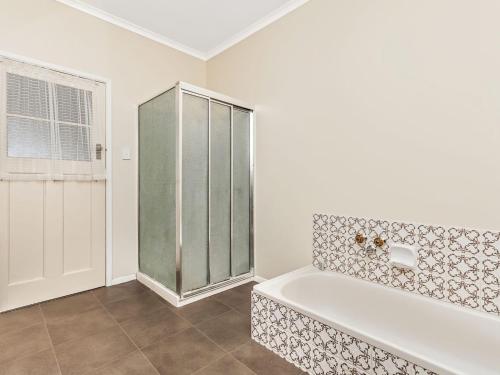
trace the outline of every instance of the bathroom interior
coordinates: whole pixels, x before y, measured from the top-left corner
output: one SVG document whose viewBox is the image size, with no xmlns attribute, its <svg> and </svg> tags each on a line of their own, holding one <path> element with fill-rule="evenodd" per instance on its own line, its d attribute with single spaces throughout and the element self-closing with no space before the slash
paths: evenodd
<svg viewBox="0 0 500 375">
<path fill-rule="evenodd" d="M 500 2 L 493 0 L 373 0 L 186 0 L 0 0 L 0 375 L 289 375 L 500 375 L 500 139 Z"/>
</svg>

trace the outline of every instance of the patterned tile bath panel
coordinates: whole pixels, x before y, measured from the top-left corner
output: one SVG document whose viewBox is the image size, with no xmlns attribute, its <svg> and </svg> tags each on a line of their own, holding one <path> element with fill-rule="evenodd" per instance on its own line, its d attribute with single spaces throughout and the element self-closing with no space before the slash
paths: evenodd
<svg viewBox="0 0 500 375">
<path fill-rule="evenodd" d="M 500 316 L 500 232 L 437 226 L 321 214 L 313 214 L 313 263 L 317 268 L 321 262 L 328 269 L 358 278 L 415 293 Z M 418 246 L 417 269 L 404 271 L 389 266 L 388 242 Z M 361 232 L 371 243 L 376 236 L 385 239 L 386 243 L 382 248 L 378 248 L 374 254 L 365 254 L 361 246 L 355 242 L 355 235 Z"/>
<path fill-rule="evenodd" d="M 252 292 L 251 335 L 254 340 L 309 374 L 314 375 L 437 375 L 437 374 L 376 347 L 291 309 L 258 293 Z"/>
</svg>

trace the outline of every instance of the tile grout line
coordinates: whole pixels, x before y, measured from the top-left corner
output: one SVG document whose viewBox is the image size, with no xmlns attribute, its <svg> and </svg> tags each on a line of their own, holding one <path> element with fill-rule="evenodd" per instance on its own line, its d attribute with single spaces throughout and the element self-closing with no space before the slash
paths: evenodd
<svg viewBox="0 0 500 375">
<path fill-rule="evenodd" d="M 238 363 L 242 365 L 249 370 L 252 374 L 257 375 L 259 374 L 257 373 L 252 369 L 240 360 L 233 355 L 234 351 L 236 351 L 236 349 L 231 352 L 227 354 L 234 360 L 238 362 Z M 246 344 L 242 345 L 237 348 L 240 348 Z"/>
<path fill-rule="evenodd" d="M 193 375 L 210 366 L 227 355 L 240 363 L 255 374 L 255 373 L 244 364 L 232 355 L 232 351 L 233 351 L 247 344 L 248 342 L 242 344 L 230 351 L 223 348 L 204 333 L 196 327 L 197 326 L 178 313 L 179 308 L 172 305 L 167 301 L 166 301 L 160 296 L 153 292 L 155 296 L 163 302 L 169 304 L 164 307 L 173 313 L 178 317 L 187 322 L 191 326 L 185 330 L 192 328 L 208 340 L 223 352 L 222 354 L 201 368 L 196 370 L 192 373 Z M 110 318 L 119 326 L 121 330 L 127 337 L 141 354 L 153 368 L 160 375 L 158 369 L 153 365 L 149 359 L 122 327 L 120 323 L 115 319 L 102 302 L 92 291 L 92 295 L 102 307 Z M 233 311 L 240 315 L 244 316 L 245 314 L 215 298 L 213 299 L 229 309 L 222 313 L 198 323 L 210 321 L 228 312 Z M 166 337 L 171 337 L 184 332 L 181 331 L 177 333 Z M 98 368 L 103 368 L 110 363 L 108 363 Z M 126 297 L 119 300 L 124 300 L 130 297 Z"/>
<path fill-rule="evenodd" d="M 25 306 L 20 307 L 6 312 L 4 313 L 12 313 L 21 310 L 29 308 L 37 308 L 41 318 L 41 321 L 30 324 L 23 327 L 7 331 L 6 333 L 11 333 L 16 332 L 30 328 L 40 325 L 43 325 L 48 335 L 53 354 L 54 354 L 59 370 L 60 366 L 55 353 L 55 346 L 53 342 L 52 338 L 48 329 L 48 325 L 46 317 L 42 307 L 43 304 L 49 303 L 55 301 L 62 300 L 69 297 L 77 295 L 87 293 L 93 290 L 88 291 L 80 292 L 69 295 L 56 298 Z M 41 349 L 30 352 L 8 360 L 5 362 L 12 361 L 16 361 L 27 358 L 27 357 L 41 353 L 47 349 Z M 58 317 L 60 318 L 54 319 L 55 322 L 67 319 L 63 317 Z M 74 339 L 70 339 L 63 342 L 71 341 Z M 83 313 L 90 311 L 92 310 L 88 310 Z"/>
<path fill-rule="evenodd" d="M 210 366 L 227 355 L 241 364 L 253 374 L 256 374 L 250 368 L 236 358 L 233 353 L 240 348 L 248 343 L 248 341 L 237 346 L 230 350 L 226 350 L 214 341 L 186 318 L 178 313 L 179 308 L 171 305 L 153 292 L 154 296 L 164 303 L 166 309 L 188 324 L 189 328 L 193 328 L 210 342 L 222 351 L 222 354 L 204 366 L 191 373 L 193 374 L 197 373 Z M 89 293 L 97 302 L 97 307 L 100 307 L 120 329 L 130 341 L 136 349 L 153 368 L 158 375 L 160 371 L 154 366 L 142 350 L 128 334 L 117 320 L 113 316 L 102 301 L 97 296 L 95 292 L 96 288 L 85 292 L 75 293 L 74 295 Z M 62 370 L 56 352 L 54 343 L 48 329 L 48 321 L 43 310 L 41 303 L 36 304 L 37 309 L 40 314 L 42 321 L 31 326 L 42 324 L 49 339 L 51 351 L 53 353 L 59 373 L 62 375 Z M 241 316 L 246 316 L 246 314 L 227 304 L 215 298 L 214 300 L 227 308 L 228 310 L 202 321 L 198 323 L 198 325 L 204 322 L 208 322 L 217 318 L 224 314 L 232 311 Z M 92 370 L 102 369 L 115 360 L 121 357 L 121 354 L 110 359 L 110 361 Z M 122 298 L 112 302 L 117 302 L 131 298 L 132 296 Z M 64 296 L 49 301 L 61 300 L 69 296 Z M 48 349 L 44 349 L 31 354 L 36 354 Z M 164 336 L 166 337 L 175 336 L 173 335 Z M 24 358 L 24 355 L 19 358 Z M 152 310 L 152 312 L 157 310 Z"/>
<path fill-rule="evenodd" d="M 160 375 L 159 371 L 158 370 L 152 363 L 149 359 L 138 346 L 135 342 L 128 334 L 123 328 L 119 322 L 115 319 L 105 306 L 95 294 L 93 293 L 94 298 L 96 298 L 106 313 L 120 329 L 123 332 L 133 345 L 154 370 L 158 375 Z M 103 368 L 111 362 L 107 363 L 107 364 L 100 367 L 98 368 Z"/>
<path fill-rule="evenodd" d="M 229 356 L 236 361 L 241 364 L 245 367 L 253 374 L 257 375 L 257 373 L 250 368 L 244 363 L 237 358 L 231 353 L 235 352 L 233 350 L 230 354 L 229 352 Z M 242 345 L 237 348 L 244 346 Z M 245 343 L 244 345 L 246 345 Z"/>
<path fill-rule="evenodd" d="M 238 345 L 234 348 L 230 350 L 227 350 L 223 348 L 216 343 L 195 325 L 191 325 L 199 332 L 213 342 L 228 354 L 232 355 L 232 353 L 243 346 L 247 344 L 252 340 L 251 335 L 248 341 Z M 209 322 L 218 318 L 222 315 L 230 312 L 233 311 L 243 316 L 245 315 L 237 310 L 231 309 L 227 311 L 209 319 L 202 321 L 197 325 L 199 325 L 206 322 Z"/>
<path fill-rule="evenodd" d="M 161 301 L 164 301 L 170 305 L 165 308 L 167 308 L 178 317 L 187 322 L 191 326 L 185 330 L 191 329 L 191 328 L 202 335 L 223 352 L 223 354 L 199 369 L 190 374 L 194 374 L 206 368 L 225 356 L 230 353 L 224 349 L 209 337 L 203 332 L 196 327 L 196 325 L 180 314 L 178 312 L 179 308 L 171 304 L 167 301 L 162 298 L 158 295 L 157 295 Z M 209 321 L 218 317 L 223 314 L 233 310 L 232 307 L 226 305 L 219 301 L 218 302 L 230 309 L 226 311 L 211 318 L 202 321 L 197 324 L 201 324 L 203 322 Z M 182 331 L 166 337 L 172 337 L 186 330 Z M 173 309 L 169 307 L 172 305 Z"/>
<path fill-rule="evenodd" d="M 48 329 L 47 322 L 45 315 L 41 306 L 41 304 L 38 304 L 38 307 L 43 320 L 43 324 L 46 332 L 48 336 L 51 346 L 52 353 L 56 362 L 56 364 L 60 374 L 62 375 L 62 371 L 59 362 L 55 349 L 52 338 Z"/>
<path fill-rule="evenodd" d="M 190 374 L 193 375 L 195 375 L 199 373 L 203 370 L 207 368 L 219 360 L 227 356 L 228 356 L 242 365 L 252 373 L 252 374 L 257 375 L 254 371 L 247 366 L 232 355 L 231 353 L 227 352 L 225 354 L 199 369 Z"/>
<path fill-rule="evenodd" d="M 251 373 L 257 375 L 257 373 L 250 368 L 244 363 L 234 356 L 234 353 L 241 348 L 246 345 L 252 344 L 253 340 L 251 336 L 251 326 L 250 328 L 250 338 L 248 342 L 242 344 L 237 346 L 228 352 L 228 355 L 239 363 L 246 367 L 246 368 L 250 370 Z M 244 316 L 247 315 L 242 312 L 236 309 L 231 306 L 229 306 L 232 310 Z M 248 296 L 251 301 L 252 296 L 253 286 Z M 250 308 L 250 320 L 251 318 L 251 306 Z M 221 303 L 223 302 L 218 301 Z"/>
<path fill-rule="evenodd" d="M 0 361 L 0 363 L 4 363 L 15 362 L 22 360 L 33 355 L 39 354 L 50 349 L 41 349 L 26 353 L 15 357 Z M 21 328 L 9 330 L 4 334 L 10 334 L 41 325 L 45 325 L 43 316 L 41 311 L 39 310 L 42 318 L 40 322 L 34 323 Z M 4 313 L 8 313 L 12 312 L 26 308 L 26 307 L 21 307 Z M 34 304 L 27 306 L 28 307 L 37 307 L 41 304 L 37 303 L 38 304 Z M 48 335 L 48 336 L 50 340 L 50 335 Z M 51 346 L 52 348 L 52 341 Z"/>
<path fill-rule="evenodd" d="M 109 315 L 108 311 L 104 307 L 100 301 L 93 292 L 93 289 L 87 291 L 76 294 L 84 294 L 82 293 L 90 294 L 97 300 L 98 304 L 93 308 L 89 310 L 84 311 L 84 313 L 94 310 L 101 309 L 108 315 Z M 100 369 L 108 365 L 112 362 L 120 357 L 120 355 L 116 355 L 103 365 L 96 368 L 89 369 L 80 375 L 88 374 L 92 371 Z M 84 336 L 80 338 L 75 338 L 64 341 L 58 344 L 58 345 L 83 339 L 99 334 L 98 331 L 97 333 L 93 333 L 89 335 Z M 68 318 L 58 318 L 54 321 L 60 321 Z M 110 317 L 116 325 L 117 324 L 111 315 Z M 58 298 L 56 299 L 63 299 L 68 296 Z M 79 313 L 74 315 L 76 316 L 83 313 Z M 62 372 L 61 370 L 61 374 L 64 375 Z M 57 361 L 57 355 L 56 358 Z M 41 303 L 40 306 L 41 308 Z"/>
<path fill-rule="evenodd" d="M 194 329 L 224 352 L 224 354 L 210 362 L 206 365 L 190 374 L 194 375 L 204 369 L 210 366 L 227 355 L 234 359 L 243 365 L 247 368 L 253 373 L 256 374 L 244 364 L 232 355 L 232 352 L 237 349 L 248 343 L 244 343 L 238 346 L 230 351 L 223 348 L 214 341 L 203 332 L 195 325 L 178 313 L 179 308 L 169 304 L 175 308 L 170 310 L 179 317 L 187 321 Z M 213 320 L 219 317 L 223 314 L 232 311 L 234 311 L 239 314 L 244 315 L 243 313 L 215 298 L 214 299 L 215 301 L 227 307 L 229 310 L 208 319 L 202 321 L 197 324 L 199 324 Z M 212 295 L 207 298 L 213 297 Z"/>
<path fill-rule="evenodd" d="M 242 343 L 244 344 L 239 345 L 231 350 L 227 350 L 223 348 L 214 341 L 198 328 L 197 325 L 192 324 L 192 327 L 196 329 L 200 333 L 222 350 L 225 354 L 212 361 L 205 366 L 199 369 L 191 374 L 194 375 L 204 369 L 210 366 L 227 355 L 235 360 L 240 363 L 248 369 L 254 374 L 256 374 L 250 368 L 233 356 L 233 352 L 245 345 L 249 342 Z M 210 318 L 200 322 L 197 324 L 201 324 L 215 319 L 228 312 L 233 311 L 241 315 L 246 315 L 230 306 L 218 300 L 215 300 L 218 302 L 229 308 L 229 310 Z"/>
<path fill-rule="evenodd" d="M 225 351 L 222 355 L 216 358 L 212 361 L 211 361 L 204 366 L 196 370 L 189 375 L 194 375 L 197 373 L 198 373 L 207 368 L 213 364 L 227 355 L 227 354 Z"/>
<path fill-rule="evenodd" d="M 150 344 L 153 345 L 158 342 L 165 338 L 172 337 L 182 333 L 189 329 L 194 329 L 205 337 L 225 353 L 208 364 L 202 368 L 204 368 L 212 364 L 216 361 L 220 359 L 225 355 L 228 354 L 225 350 L 199 330 L 187 319 L 178 313 L 178 308 L 172 305 L 167 302 L 160 296 L 153 292 L 155 297 L 156 297 L 163 303 L 167 303 L 171 306 L 166 305 L 164 308 L 173 313 L 177 317 L 187 323 L 189 327 L 185 329 L 175 333 L 171 335 L 168 335 Z M 147 361 L 155 370 L 159 374 L 158 369 L 153 365 L 149 359 L 144 353 L 141 348 L 139 348 L 131 337 L 127 333 L 123 328 L 119 322 L 115 319 L 107 309 L 105 305 L 94 294 L 94 296 L 99 302 L 105 311 L 111 318 L 120 328 Z M 161 310 L 161 308 L 153 311 L 148 311 L 148 313 Z M 126 297 L 119 300 L 121 301 L 130 298 Z M 223 305 L 227 307 L 231 310 L 231 307 Z M 102 368 L 107 365 L 104 365 L 99 368 Z M 201 368 L 196 370 L 197 371 L 201 370 Z M 175 308 L 173 309 L 170 307 L 172 306 Z M 134 318 L 128 319 L 133 320 Z"/>
<path fill-rule="evenodd" d="M 205 337 L 223 351 L 223 354 L 212 361 L 211 360 L 208 364 L 190 374 L 193 375 L 210 366 L 219 360 L 228 355 L 243 365 L 255 374 L 254 372 L 232 355 L 232 352 L 241 347 L 247 344 L 247 343 L 242 344 L 230 351 L 223 348 L 214 341 L 203 332 L 196 327 L 196 326 L 192 324 L 192 328 L 194 328 L 194 329 Z M 210 320 L 212 319 L 207 319 L 209 320 L 203 321 L 205 322 Z M 225 314 L 224 313 L 217 315 L 219 316 L 223 314 Z"/>
<path fill-rule="evenodd" d="M 224 352 L 224 354 L 227 354 L 228 352 L 227 350 L 223 348 L 209 337 L 203 332 L 197 328 L 197 327 L 193 325 L 192 328 L 193 328 L 199 333 L 206 338 Z"/>
<path fill-rule="evenodd" d="M 189 321 L 185 318 L 183 317 L 179 314 L 177 314 L 176 309 L 174 312 L 176 315 L 188 321 L 192 328 L 194 328 L 194 329 L 205 337 L 223 351 L 227 354 L 231 352 L 223 348 L 209 337 L 202 331 L 196 326 L 206 322 L 209 322 L 221 316 L 222 315 L 231 311 L 237 311 L 235 310 L 231 307 L 224 304 L 223 305 L 229 308 L 230 309 L 226 311 L 210 318 L 201 321 L 196 324 L 194 324 Z"/>
</svg>

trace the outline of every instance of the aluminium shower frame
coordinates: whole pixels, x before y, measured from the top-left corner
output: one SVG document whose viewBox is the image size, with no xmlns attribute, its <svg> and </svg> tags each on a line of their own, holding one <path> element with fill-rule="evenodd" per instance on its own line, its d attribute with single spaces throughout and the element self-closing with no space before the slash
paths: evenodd
<svg viewBox="0 0 500 375">
<path fill-rule="evenodd" d="M 175 90 L 176 126 L 176 257 L 176 293 L 180 302 L 188 299 L 250 279 L 254 277 L 254 196 L 255 141 L 255 118 L 254 107 L 239 100 L 185 82 L 179 81 L 173 86 L 151 99 L 151 100 L 164 93 L 173 89 Z M 207 286 L 184 292 L 182 290 L 182 252 L 183 244 L 182 221 L 182 147 L 183 123 L 182 119 L 183 107 L 183 93 L 200 97 L 208 100 L 208 157 L 207 200 L 208 204 L 207 217 L 208 238 L 207 255 Z M 229 260 L 231 269 L 229 278 L 219 282 L 211 283 L 210 265 L 211 243 L 210 235 L 211 191 L 211 102 L 231 107 L 230 137 L 231 141 L 230 150 L 230 249 Z M 233 244 L 233 124 L 233 110 L 238 108 L 248 111 L 250 116 L 249 153 L 249 170 L 250 174 L 249 179 L 250 183 L 249 190 L 249 261 L 250 265 L 249 272 L 235 277 L 232 270 Z M 140 207 L 138 199 L 138 217 Z M 140 181 L 138 178 L 138 190 Z"/>
</svg>

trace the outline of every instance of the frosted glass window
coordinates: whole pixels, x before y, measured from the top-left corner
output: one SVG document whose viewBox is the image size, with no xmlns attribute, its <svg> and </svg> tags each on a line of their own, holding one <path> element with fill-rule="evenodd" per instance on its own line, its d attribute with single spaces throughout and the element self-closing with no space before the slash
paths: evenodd
<svg viewBox="0 0 500 375">
<path fill-rule="evenodd" d="M 91 154 L 92 96 L 92 92 L 85 90 L 32 78 L 17 74 L 7 73 L 7 157 L 22 158 L 31 158 L 78 161 L 91 161 Z"/>
<path fill-rule="evenodd" d="M 233 218 L 232 270 L 233 276 L 237 276 L 246 273 L 250 271 L 250 123 L 251 117 L 248 111 L 234 108 L 233 117 Z"/>
<path fill-rule="evenodd" d="M 60 157 L 62 160 L 85 161 L 90 161 L 91 156 L 90 145 L 90 132 L 89 127 L 85 126 L 72 125 L 68 124 L 58 124 L 60 143 Z"/>
<path fill-rule="evenodd" d="M 51 140 L 52 133 L 53 133 L 50 120 L 49 95 L 49 87 L 48 82 L 23 76 L 17 74 L 7 73 L 7 134 L 8 156 L 19 158 L 24 157 L 31 158 L 50 159 L 52 154 L 51 149 L 52 145 Z"/>
<path fill-rule="evenodd" d="M 92 92 L 63 85 L 55 84 L 56 100 L 57 116 L 59 135 L 60 158 L 63 160 L 86 161 L 91 161 L 91 143 L 90 139 L 92 120 Z"/>
<path fill-rule="evenodd" d="M 7 133 L 8 153 L 9 157 L 15 157 L 19 158 L 24 157 L 40 159 L 51 159 L 51 131 L 50 122 L 41 120 L 21 117 L 7 116 Z"/>
<path fill-rule="evenodd" d="M 208 284 L 208 149 L 209 101 L 204 98 L 184 93 L 182 111 L 182 239 L 182 290 L 187 291 L 199 288 Z"/>
<path fill-rule="evenodd" d="M 57 105 L 57 117 L 59 121 L 85 125 L 91 125 L 92 119 L 92 92 L 59 84 L 55 85 Z"/>
<path fill-rule="evenodd" d="M 227 279 L 231 276 L 230 267 L 230 242 L 231 188 L 231 108 L 230 106 L 212 102 L 211 105 L 210 162 L 210 279 L 211 283 L 219 282 Z"/>
<path fill-rule="evenodd" d="M 13 115 L 17 115 L 48 120 L 50 112 L 49 103 L 49 84 L 45 81 L 7 72 L 7 113 Z"/>
</svg>

